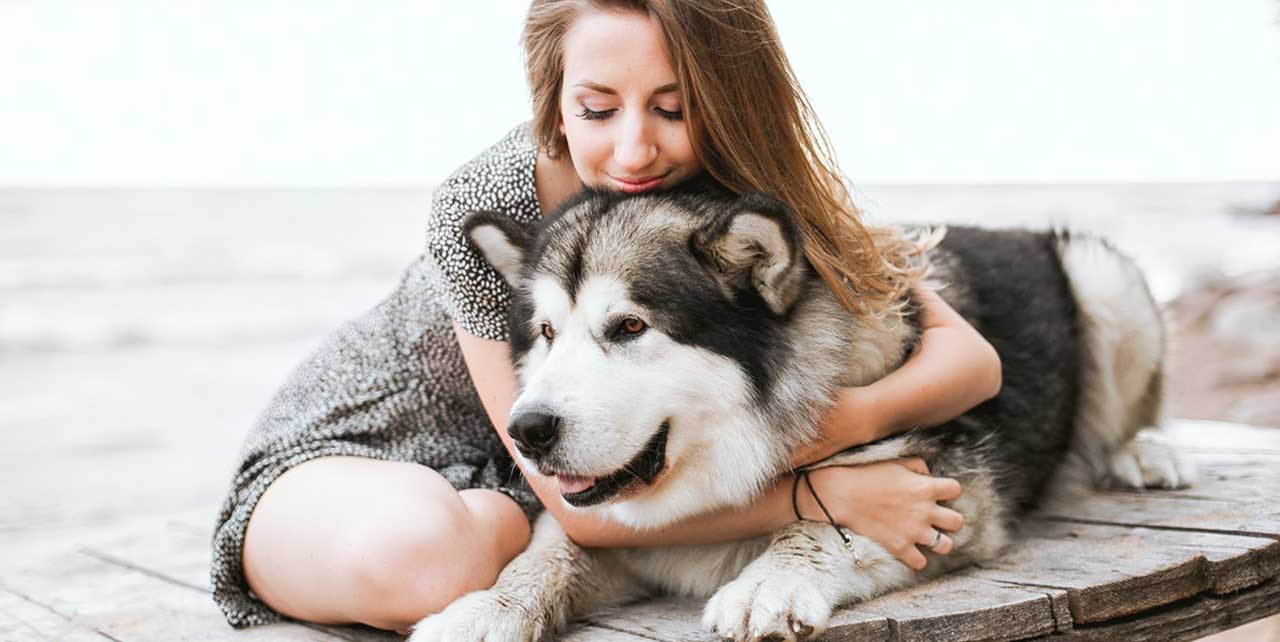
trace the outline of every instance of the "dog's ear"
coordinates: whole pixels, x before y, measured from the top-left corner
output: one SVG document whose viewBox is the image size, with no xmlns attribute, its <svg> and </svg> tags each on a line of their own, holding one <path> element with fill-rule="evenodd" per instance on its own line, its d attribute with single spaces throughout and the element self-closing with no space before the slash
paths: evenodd
<svg viewBox="0 0 1280 642">
<path fill-rule="evenodd" d="M 691 239 L 692 249 L 718 280 L 723 290 L 730 296 L 743 289 L 752 288 L 775 314 L 784 315 L 804 290 L 807 262 L 803 254 L 803 242 L 800 229 L 786 206 L 776 199 L 758 194 L 749 194 L 731 201 L 726 210 L 705 228 L 695 231 Z"/>
<path fill-rule="evenodd" d="M 484 257 L 508 282 L 514 288 L 518 288 L 527 238 L 526 230 L 508 217 L 496 212 L 488 211 L 475 211 L 467 214 L 463 221 L 463 233 L 480 251 Z"/>
</svg>

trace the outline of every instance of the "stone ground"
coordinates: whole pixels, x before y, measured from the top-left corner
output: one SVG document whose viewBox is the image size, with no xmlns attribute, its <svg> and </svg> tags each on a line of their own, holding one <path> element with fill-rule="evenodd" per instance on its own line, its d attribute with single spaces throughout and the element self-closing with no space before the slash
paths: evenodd
<svg viewBox="0 0 1280 642">
<path fill-rule="evenodd" d="M 1235 421 L 1280 429 L 1280 269 L 1253 273 L 1233 278 L 1219 277 L 1208 279 L 1170 303 L 1168 309 L 1173 331 L 1171 339 L 1173 360 L 1170 393 L 1171 416 Z M 1280 615 L 1204 639 L 1213 642 L 1280 642 Z M 1280 216 L 1280 201 L 1272 208 Z"/>
<path fill-rule="evenodd" d="M 1173 329 L 1171 340 L 1173 357 L 1170 396 L 1171 416 L 1232 421 L 1260 426 L 1280 427 L 1280 270 L 1270 270 L 1231 278 L 1215 277 L 1188 291 L 1170 303 L 1168 309 Z"/>
</svg>

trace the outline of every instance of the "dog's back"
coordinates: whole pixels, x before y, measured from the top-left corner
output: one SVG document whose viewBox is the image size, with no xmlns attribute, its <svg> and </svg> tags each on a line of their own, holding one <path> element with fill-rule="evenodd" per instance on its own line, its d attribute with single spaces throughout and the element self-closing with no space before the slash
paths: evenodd
<svg viewBox="0 0 1280 642">
<path fill-rule="evenodd" d="M 990 230 L 968 227 L 951 227 L 933 255 L 936 278 L 948 285 L 939 292 L 999 353 L 1003 374 L 1000 394 L 950 424 L 935 430 L 945 442 L 969 447 L 982 442 L 983 457 L 999 460 L 994 472 L 999 493 L 1012 511 L 1019 512 L 1032 506 L 1068 449 L 1080 399 L 1080 329 L 1075 298 L 1057 251 L 1056 234 L 1018 230 Z"/>
<path fill-rule="evenodd" d="M 1164 451 L 1145 464 L 1127 447 L 1139 429 L 1159 425 L 1164 360 L 1164 331 L 1159 311 L 1135 263 L 1099 238 L 1054 231 L 992 230 L 953 226 L 931 255 L 943 297 L 993 345 L 1002 360 L 1003 384 L 999 395 L 944 426 L 927 431 L 927 443 L 938 458 L 936 473 L 968 476 L 980 469 L 990 476 L 1006 518 L 1035 506 L 1042 499 L 1069 496 L 1088 488 L 1112 483 L 1130 486 L 1178 486 L 1188 481 L 1189 472 Z"/>
</svg>

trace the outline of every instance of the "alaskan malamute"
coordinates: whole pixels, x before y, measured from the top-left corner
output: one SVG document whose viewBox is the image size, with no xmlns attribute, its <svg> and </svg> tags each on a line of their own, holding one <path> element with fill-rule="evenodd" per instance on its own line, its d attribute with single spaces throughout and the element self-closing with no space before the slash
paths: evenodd
<svg viewBox="0 0 1280 642">
<path fill-rule="evenodd" d="M 869 384 L 897 367 L 913 348 L 920 328 L 912 314 L 887 316 L 879 325 L 855 322 L 804 258 L 798 226 L 780 203 L 765 196 L 678 192 L 627 197 L 586 191 L 528 232 L 499 213 L 472 213 L 464 232 L 513 286 L 509 341 L 522 389 L 507 427 L 528 467 L 559 479 L 564 502 L 640 529 L 653 529 L 697 513 L 748 503 L 787 470 L 789 449 L 811 438 L 837 387 Z M 1133 486 L 1182 486 L 1190 473 L 1169 447 L 1133 437 L 1160 420 L 1164 336 L 1161 317 L 1135 264 L 1100 240 L 1058 232 L 996 231 L 952 227 L 930 254 L 939 293 L 995 346 L 1003 365 L 1003 387 L 998 396 L 942 427 L 910 432 L 834 456 L 826 465 L 862 463 L 918 454 L 935 474 L 960 479 L 965 491 L 951 506 L 967 518 L 948 557 L 929 554 L 928 571 L 916 574 L 872 541 L 814 521 L 799 521 L 767 538 L 716 545 L 641 549 L 583 549 L 571 543 L 548 513 L 538 519 L 530 546 L 503 571 L 493 588 L 467 595 L 417 625 L 410 642 L 536 641 L 593 610 L 658 592 L 707 599 L 702 622 L 711 633 L 735 640 L 797 640 L 822 633 L 834 608 L 891 591 L 997 553 L 1007 541 L 1017 517 L 1042 499 L 1105 483 Z"/>
</svg>

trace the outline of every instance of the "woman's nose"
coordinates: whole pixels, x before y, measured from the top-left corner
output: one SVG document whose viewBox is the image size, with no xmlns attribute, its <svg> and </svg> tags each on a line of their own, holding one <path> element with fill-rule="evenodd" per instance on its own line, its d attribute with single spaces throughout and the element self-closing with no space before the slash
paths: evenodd
<svg viewBox="0 0 1280 642">
<path fill-rule="evenodd" d="M 621 169 L 633 174 L 638 174 L 650 166 L 657 157 L 657 144 L 645 118 L 641 117 L 627 117 L 621 125 L 614 147 L 614 154 L 615 162 Z"/>
</svg>

